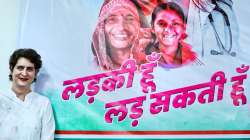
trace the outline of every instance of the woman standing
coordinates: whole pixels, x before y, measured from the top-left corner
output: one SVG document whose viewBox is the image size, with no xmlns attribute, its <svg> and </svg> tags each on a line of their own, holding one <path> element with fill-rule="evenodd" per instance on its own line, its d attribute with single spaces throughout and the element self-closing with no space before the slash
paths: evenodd
<svg viewBox="0 0 250 140">
<path fill-rule="evenodd" d="M 0 139 L 3 140 L 54 140 L 55 123 L 52 109 L 51 104 L 48 98 L 41 95 L 31 90 L 32 83 L 36 81 L 36 77 L 42 65 L 41 57 L 35 50 L 31 49 L 17 49 L 11 56 L 9 62 L 10 73 L 9 76 L 10 81 L 12 82 L 10 90 L 6 92 L 0 93 Z"/>
</svg>

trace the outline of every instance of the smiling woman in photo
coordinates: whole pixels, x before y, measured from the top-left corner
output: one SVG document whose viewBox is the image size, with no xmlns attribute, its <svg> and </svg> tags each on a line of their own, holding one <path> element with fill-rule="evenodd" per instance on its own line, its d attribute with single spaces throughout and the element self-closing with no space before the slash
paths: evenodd
<svg viewBox="0 0 250 140">
<path fill-rule="evenodd" d="M 124 61 L 132 57 L 131 51 L 134 46 L 136 41 L 135 41 L 138 37 L 140 29 L 140 20 L 138 12 L 136 6 L 129 0 L 108 0 L 104 2 L 104 3 L 101 9 L 97 26 L 93 35 L 92 44 L 92 49 L 97 63 L 102 70 L 110 70 L 119 68 Z"/>
<path fill-rule="evenodd" d="M 166 67 L 177 67 L 193 62 L 197 60 L 196 55 L 191 49 L 190 45 L 184 42 L 184 40 L 187 36 L 185 32 L 186 28 L 186 19 L 182 10 L 180 6 L 179 7 L 176 3 L 170 2 L 166 3 L 163 3 L 158 5 L 154 10 L 152 14 L 152 20 L 151 22 L 153 35 L 155 39 L 154 42 L 149 45 L 146 49 L 146 53 L 149 54 L 152 52 L 156 52 L 161 53 L 162 56 L 160 60 L 160 65 Z"/>
</svg>

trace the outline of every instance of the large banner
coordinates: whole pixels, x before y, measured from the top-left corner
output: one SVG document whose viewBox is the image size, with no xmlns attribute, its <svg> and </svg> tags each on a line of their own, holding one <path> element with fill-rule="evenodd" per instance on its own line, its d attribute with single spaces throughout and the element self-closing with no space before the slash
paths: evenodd
<svg viewBox="0 0 250 140">
<path fill-rule="evenodd" d="M 164 0 L 64 0 L 21 0 L 19 9 L 18 22 L 17 48 L 33 48 L 42 55 L 43 66 L 34 85 L 34 91 L 43 94 L 51 100 L 56 121 L 56 138 L 62 138 L 188 138 L 250 138 L 250 98 L 249 61 L 249 37 L 250 31 L 247 17 L 250 13 L 246 0 L 174 0 L 170 1 Z"/>
</svg>

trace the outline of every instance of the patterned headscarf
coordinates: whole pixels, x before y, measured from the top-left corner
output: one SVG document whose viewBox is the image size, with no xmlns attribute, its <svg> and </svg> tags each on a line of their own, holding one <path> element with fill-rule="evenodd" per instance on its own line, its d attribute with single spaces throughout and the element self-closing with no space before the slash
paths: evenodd
<svg viewBox="0 0 250 140">
<path fill-rule="evenodd" d="M 114 69 L 114 65 L 110 57 L 107 52 L 107 46 L 105 38 L 105 29 L 104 31 L 105 24 L 104 22 L 109 16 L 114 11 L 121 8 L 129 10 L 138 20 L 139 22 L 139 15 L 137 10 L 134 4 L 129 0 L 108 0 L 110 1 L 105 1 L 101 9 L 99 16 L 98 23 L 96 27 L 95 31 L 93 35 L 92 42 L 92 49 L 95 56 L 98 64 L 102 70 L 109 70 Z M 133 46 L 135 44 L 132 44 L 132 48 Z"/>
</svg>

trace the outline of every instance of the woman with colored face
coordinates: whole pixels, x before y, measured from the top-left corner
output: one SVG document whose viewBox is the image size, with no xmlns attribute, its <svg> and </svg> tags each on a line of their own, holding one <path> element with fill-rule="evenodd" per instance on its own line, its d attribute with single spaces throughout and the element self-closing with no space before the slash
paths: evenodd
<svg viewBox="0 0 250 140">
<path fill-rule="evenodd" d="M 147 50 L 147 54 L 149 54 L 154 51 L 154 52 L 158 52 L 162 54 L 162 57 L 160 61 L 162 66 L 172 66 L 174 67 L 183 65 L 196 60 L 196 54 L 191 50 L 191 46 L 187 44 L 182 40 L 184 40 L 186 36 L 185 32 L 186 28 L 186 20 L 184 14 L 182 10 L 176 3 L 170 2 L 168 3 L 163 3 L 158 5 L 154 10 L 152 14 L 152 19 L 151 23 L 152 27 L 152 31 L 155 37 L 155 41 L 147 47 L 146 52 Z"/>
<path fill-rule="evenodd" d="M 132 57 L 131 51 L 134 46 L 139 34 L 140 28 L 140 20 L 139 15 L 137 9 L 133 3 L 129 0 L 106 0 L 103 5 L 100 12 L 99 19 L 96 29 L 93 35 L 92 45 L 92 49 L 98 64 L 102 70 L 110 70 L 119 68 L 124 61 Z"/>
</svg>

